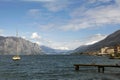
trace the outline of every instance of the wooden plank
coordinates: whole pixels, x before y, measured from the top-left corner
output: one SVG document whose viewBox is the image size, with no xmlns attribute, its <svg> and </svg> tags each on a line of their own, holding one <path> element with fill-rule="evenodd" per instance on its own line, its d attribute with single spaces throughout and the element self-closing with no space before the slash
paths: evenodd
<svg viewBox="0 0 120 80">
<path fill-rule="evenodd" d="M 108 67 L 120 67 L 120 65 L 116 64 L 117 65 L 108 65 L 104 64 L 106 65 L 102 64 L 74 64 L 76 72 L 77 71 L 79 70 L 79 66 L 91 66 L 98 67 L 98 72 L 103 72 L 104 74 L 105 69 L 103 68 Z"/>
<path fill-rule="evenodd" d="M 74 66 L 94 66 L 98 67 L 96 66 L 107 67 L 120 67 L 120 65 L 110 65 L 98 64 L 74 64 Z"/>
</svg>

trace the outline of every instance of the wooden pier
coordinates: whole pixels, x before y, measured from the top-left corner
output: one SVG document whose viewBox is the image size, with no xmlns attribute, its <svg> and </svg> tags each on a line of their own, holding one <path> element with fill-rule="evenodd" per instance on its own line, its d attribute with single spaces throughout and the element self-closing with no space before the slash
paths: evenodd
<svg viewBox="0 0 120 80">
<path fill-rule="evenodd" d="M 104 73 L 105 69 L 105 67 L 116 67 L 120 68 L 120 65 L 117 64 L 113 65 L 108 65 L 96 64 L 74 64 L 75 70 L 78 71 L 79 70 L 79 66 L 89 66 L 98 67 L 98 72 L 100 72 Z"/>
</svg>

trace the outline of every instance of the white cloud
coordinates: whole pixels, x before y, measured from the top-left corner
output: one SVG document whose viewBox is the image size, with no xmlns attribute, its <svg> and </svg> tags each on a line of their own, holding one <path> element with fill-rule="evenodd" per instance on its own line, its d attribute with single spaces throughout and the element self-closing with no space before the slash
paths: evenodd
<svg viewBox="0 0 120 80">
<path fill-rule="evenodd" d="M 51 47 L 57 49 L 64 49 L 71 50 L 75 49 L 80 46 L 84 45 L 88 45 L 93 44 L 99 41 L 104 39 L 105 37 L 106 39 L 106 35 L 99 34 L 95 34 L 95 35 L 90 36 L 80 40 L 73 40 L 65 42 L 55 42 L 51 43 Z"/>
<path fill-rule="evenodd" d="M 120 13 L 119 15 L 120 11 L 119 9 L 120 9 L 120 8 L 115 8 L 117 7 L 111 6 L 107 6 L 109 7 L 100 7 L 90 10 L 86 12 L 86 15 L 89 16 L 89 19 L 94 22 L 95 20 L 96 22 L 96 24 L 116 24 L 120 23 Z"/>
<path fill-rule="evenodd" d="M 91 26 L 86 22 L 82 22 L 84 23 L 77 23 L 79 24 L 73 23 L 68 24 L 60 27 L 62 28 L 60 29 L 66 30 L 64 31 L 71 30 L 76 30 L 89 28 Z"/>
<path fill-rule="evenodd" d="M 45 7 L 50 11 L 56 12 L 57 11 L 62 10 L 66 7 L 67 7 L 66 3 L 62 2 L 54 1 L 56 2 L 47 3 L 43 6 Z"/>
<path fill-rule="evenodd" d="M 31 2 L 52 2 L 57 0 L 17 0 L 16 1 L 18 1 Z M 4 0 L 0 0 L 1 1 L 6 1 L 7 2 L 14 1 L 16 0 Z"/>
<path fill-rule="evenodd" d="M 34 42 L 39 45 L 40 45 L 42 44 L 38 41 Z"/>
<path fill-rule="evenodd" d="M 54 41 L 47 39 L 43 38 L 39 38 L 41 37 L 35 32 L 34 32 L 31 37 L 32 38 L 32 42 L 34 42 L 38 44 L 39 45 L 44 45 L 55 49 L 66 50 L 73 50 L 80 46 L 84 45 L 88 45 L 93 44 L 107 37 L 105 36 L 107 35 L 98 34 L 92 35 L 87 37 L 80 40 L 76 40 L 62 41 Z"/>
<path fill-rule="evenodd" d="M 76 1 L 64 0 L 55 0 L 48 3 L 46 3 L 42 6 L 46 7 L 49 11 L 55 12 L 63 10 L 66 10 L 69 6 L 69 5 L 74 3 Z"/>
<path fill-rule="evenodd" d="M 107 5 L 100 5 L 92 8 L 88 8 L 88 4 L 90 7 L 91 3 L 100 1 L 108 3 L 107 2 L 111 3 L 109 2 L 112 0 L 92 0 L 92 2 L 89 0 L 90 1 L 86 3 L 82 3 L 85 4 L 81 6 L 70 13 L 71 18 L 72 16 L 71 20 L 68 20 L 70 21 L 61 27 L 64 30 L 77 30 L 90 28 L 103 27 L 104 25 L 113 24 L 120 24 L 120 7 L 116 6 L 119 4 L 120 4 L 120 1 L 118 0 L 116 0 L 116 3 L 114 3 Z"/>
<path fill-rule="evenodd" d="M 111 1 L 113 0 L 89 0 L 89 3 L 93 3 L 100 2 L 106 3 Z"/>
<path fill-rule="evenodd" d="M 104 39 L 106 36 L 106 35 L 99 34 L 95 34 L 95 35 L 90 36 L 80 40 L 76 40 L 72 41 L 66 43 L 66 46 L 70 49 L 75 49 L 79 47 L 79 46 L 86 45 L 90 45 L 95 43 L 99 41 Z"/>
<path fill-rule="evenodd" d="M 1 1 L 14 1 L 12 0 L 0 0 Z"/>
<path fill-rule="evenodd" d="M 70 48 L 66 47 L 62 46 L 64 47 L 54 47 L 54 49 L 65 50 L 70 50 L 68 49 Z"/>
<path fill-rule="evenodd" d="M 40 9 L 30 9 L 27 11 L 27 15 L 28 15 L 34 18 L 38 18 L 41 14 L 41 13 Z"/>
<path fill-rule="evenodd" d="M 21 0 L 23 1 L 34 2 L 52 2 L 56 0 Z"/>
<path fill-rule="evenodd" d="M 22 36 L 23 39 L 26 39 L 26 36 Z"/>
<path fill-rule="evenodd" d="M 88 40 L 87 38 L 84 44 L 85 45 L 90 45 L 102 40 L 108 36 L 100 34 L 95 34 L 95 35 L 88 37 Z"/>
<path fill-rule="evenodd" d="M 88 8 L 88 4 L 89 6 L 94 3 L 95 5 L 97 2 L 101 2 L 108 3 L 112 1 L 110 0 L 88 0 L 88 2 L 84 3 L 80 6 L 79 7 L 77 6 L 79 8 L 74 8 L 74 9 L 73 11 L 72 9 L 70 13 L 71 19 L 69 19 L 66 23 L 62 22 L 58 24 L 58 23 L 51 23 L 53 22 L 43 25 L 37 25 L 42 27 L 39 27 L 44 30 L 49 30 L 47 29 L 52 30 L 50 29 L 55 30 L 57 30 L 58 29 L 66 31 L 67 30 L 78 30 L 90 28 L 102 27 L 109 24 L 120 24 L 120 7 L 117 6 L 120 2 L 119 0 L 114 0 L 117 2 L 112 4 L 106 5 L 101 5 L 90 8 Z M 70 5 L 75 3 L 72 1 L 67 1 L 69 0 L 64 1 L 56 0 L 55 1 L 47 3 L 46 2 L 43 6 L 47 8 L 50 11 L 54 11 L 54 12 L 62 10 L 67 10 Z M 29 14 L 33 16 L 39 17 L 41 20 L 40 16 L 42 16 L 43 15 L 42 11 L 39 10 L 41 9 L 32 9 L 28 11 Z M 47 17 L 51 18 L 52 17 L 48 17 L 52 15 L 47 15 Z M 59 19 L 55 20 L 58 21 L 59 21 Z M 54 19 L 52 20 L 55 22 Z M 44 13 L 45 17 L 46 15 Z M 41 18 L 43 19 L 45 18 Z M 46 20 L 48 20 L 47 18 Z"/>
<path fill-rule="evenodd" d="M 84 45 L 88 45 L 93 44 L 105 38 L 106 36 L 105 35 L 97 34 L 95 35 L 93 35 L 83 39 L 79 40 L 63 41 L 62 42 L 50 41 L 50 43 L 46 42 L 43 44 L 45 45 L 52 48 L 56 49 L 67 50 L 73 50 L 80 46 Z"/>
<path fill-rule="evenodd" d="M 115 0 L 117 5 L 120 6 L 120 0 Z"/>
<path fill-rule="evenodd" d="M 33 32 L 35 33 L 32 33 L 31 38 L 34 39 L 40 39 L 42 37 L 40 36 L 39 36 L 37 32 Z"/>
<path fill-rule="evenodd" d="M 55 49 L 65 50 L 69 50 L 70 48 L 67 43 L 63 42 L 60 42 L 52 41 L 51 44 L 47 45 L 48 46 Z"/>
</svg>

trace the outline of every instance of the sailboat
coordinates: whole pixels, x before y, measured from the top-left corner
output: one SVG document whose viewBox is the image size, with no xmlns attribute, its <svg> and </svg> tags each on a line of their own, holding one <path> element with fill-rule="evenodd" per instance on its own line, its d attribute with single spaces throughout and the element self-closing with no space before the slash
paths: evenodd
<svg viewBox="0 0 120 80">
<path fill-rule="evenodd" d="M 12 57 L 13 60 L 16 61 L 21 59 L 22 58 L 18 55 L 18 48 L 17 39 L 16 42 L 16 52 L 17 54 Z M 16 31 L 17 34 L 16 35 L 18 38 L 18 32 Z"/>
</svg>

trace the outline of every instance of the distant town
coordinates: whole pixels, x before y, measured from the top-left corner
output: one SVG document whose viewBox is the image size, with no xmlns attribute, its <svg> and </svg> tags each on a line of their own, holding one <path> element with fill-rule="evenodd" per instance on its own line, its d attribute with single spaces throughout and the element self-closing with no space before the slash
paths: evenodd
<svg viewBox="0 0 120 80">
<path fill-rule="evenodd" d="M 98 51 L 92 52 L 93 55 L 109 55 L 120 56 L 119 53 L 120 55 L 120 45 L 114 45 L 116 46 L 107 47 L 107 46 L 102 48 Z M 89 55 L 91 53 L 90 51 Z"/>
</svg>

